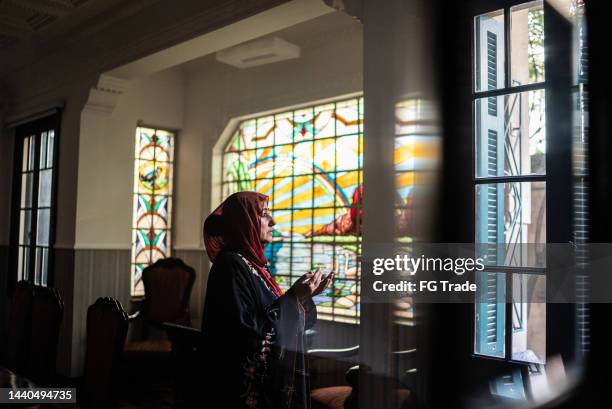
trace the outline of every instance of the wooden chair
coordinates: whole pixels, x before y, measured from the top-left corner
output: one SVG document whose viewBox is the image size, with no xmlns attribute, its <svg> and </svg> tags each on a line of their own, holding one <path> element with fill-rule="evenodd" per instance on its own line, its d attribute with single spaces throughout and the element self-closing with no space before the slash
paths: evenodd
<svg viewBox="0 0 612 409">
<path fill-rule="evenodd" d="M 141 309 L 129 317 L 131 323 L 140 320 L 143 325 L 143 330 L 139 339 L 127 343 L 125 349 L 128 366 L 143 366 L 159 358 L 164 359 L 158 355 L 170 356 L 171 344 L 163 330 L 163 323 L 174 323 L 187 326 L 191 326 L 189 303 L 191 293 L 195 279 L 195 270 L 177 258 L 167 258 L 159 260 L 143 270 L 143 279 L 145 294 Z M 159 336 L 153 338 L 151 329 L 162 331 Z"/>
<path fill-rule="evenodd" d="M 27 346 L 28 355 L 26 362 L 25 375 L 41 386 L 48 384 L 55 375 L 59 332 L 63 314 L 63 302 L 59 294 L 56 289 L 48 287 L 34 286 L 33 297 L 31 305 L 31 318 Z"/>
<path fill-rule="evenodd" d="M 6 340 L 3 344 L 3 357 L 2 361 L 5 366 L 16 372 L 22 372 L 26 368 L 27 350 L 28 343 L 27 342 L 30 329 L 32 300 L 34 293 L 34 287 L 29 281 L 20 281 L 16 285 L 13 291 L 7 322 L 6 336 Z"/>
<path fill-rule="evenodd" d="M 119 379 L 119 366 L 127 333 L 128 323 L 128 316 L 118 301 L 111 297 L 100 298 L 88 308 L 87 317 L 87 332 L 85 366 L 80 401 L 81 407 L 94 408 L 114 408 L 118 406 Z"/>
</svg>

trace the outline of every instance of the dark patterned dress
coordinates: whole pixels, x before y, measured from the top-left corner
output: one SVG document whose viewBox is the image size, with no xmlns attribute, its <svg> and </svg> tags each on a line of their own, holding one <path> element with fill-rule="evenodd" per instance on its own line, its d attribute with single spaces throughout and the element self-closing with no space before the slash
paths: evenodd
<svg viewBox="0 0 612 409">
<path fill-rule="evenodd" d="M 309 395 L 308 378 L 304 356 L 304 331 L 312 327 L 316 321 L 316 308 L 311 299 L 302 304 L 291 290 L 279 297 L 275 295 L 246 259 L 236 252 L 224 251 L 217 256 L 209 275 L 202 324 L 203 389 L 201 395 L 210 408 L 288 409 L 299 408 L 309 409 Z"/>
</svg>

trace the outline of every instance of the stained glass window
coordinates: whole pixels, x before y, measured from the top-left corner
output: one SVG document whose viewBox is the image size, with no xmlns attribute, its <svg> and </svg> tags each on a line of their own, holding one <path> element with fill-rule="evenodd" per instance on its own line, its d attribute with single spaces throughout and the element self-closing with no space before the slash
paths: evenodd
<svg viewBox="0 0 612 409">
<path fill-rule="evenodd" d="M 225 150 L 223 160 L 223 197 L 238 191 L 252 190 L 270 195 L 270 207 L 277 224 L 274 228 L 274 242 L 267 247 L 266 254 L 271 271 L 282 288 L 287 289 L 300 276 L 318 265 L 327 273 L 335 266 L 337 274 L 333 286 L 315 299 L 320 319 L 358 323 L 359 318 L 361 229 L 362 209 L 364 103 L 362 96 L 241 121 Z M 415 139 L 398 140 L 396 149 L 397 181 L 401 194 L 407 195 L 413 182 L 411 162 L 415 153 Z"/>
<path fill-rule="evenodd" d="M 171 236 L 171 218 L 174 136 L 172 132 L 152 128 L 138 127 L 136 131 L 136 138 L 134 184 L 134 196 L 132 238 L 131 296 L 140 296 L 144 294 L 144 289 L 142 281 L 142 272 L 145 267 L 160 259 L 170 256 Z"/>
<path fill-rule="evenodd" d="M 277 224 L 274 228 L 274 242 L 267 246 L 266 254 L 271 271 L 282 288 L 286 289 L 301 275 L 319 265 L 327 274 L 335 265 L 337 273 L 333 285 L 315 300 L 320 318 L 357 323 L 359 315 L 359 271 L 361 208 L 363 146 L 363 97 L 348 99 L 246 120 L 240 123 L 225 150 L 223 160 L 223 197 L 237 191 L 254 190 L 270 196 L 270 208 Z"/>
</svg>

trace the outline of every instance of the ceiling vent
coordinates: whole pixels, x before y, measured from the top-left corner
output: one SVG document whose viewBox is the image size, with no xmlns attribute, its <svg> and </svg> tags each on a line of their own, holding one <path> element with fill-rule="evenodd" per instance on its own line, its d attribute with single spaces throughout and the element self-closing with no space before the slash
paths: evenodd
<svg viewBox="0 0 612 409">
<path fill-rule="evenodd" d="M 259 39 L 245 43 L 217 52 L 216 57 L 217 61 L 240 68 L 245 68 L 277 62 L 290 59 L 298 58 L 300 55 L 300 48 L 295 45 L 277 37 L 268 37 Z"/>
</svg>

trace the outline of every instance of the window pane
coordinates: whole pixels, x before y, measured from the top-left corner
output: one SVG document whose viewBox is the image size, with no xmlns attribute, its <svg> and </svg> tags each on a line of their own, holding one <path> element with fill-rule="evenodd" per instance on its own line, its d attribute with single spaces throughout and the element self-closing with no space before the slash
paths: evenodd
<svg viewBox="0 0 612 409">
<path fill-rule="evenodd" d="M 486 265 L 522 266 L 545 267 L 546 224 L 546 186 L 544 182 L 512 182 L 514 183 L 482 184 L 476 186 L 476 241 L 479 245 L 479 256 L 484 257 Z"/>
<path fill-rule="evenodd" d="M 360 206 L 362 202 L 361 195 L 363 176 L 361 169 L 360 171 L 337 172 L 334 176 L 333 174 L 335 185 L 335 200 L 334 204 L 337 206 Z"/>
<path fill-rule="evenodd" d="M 43 132 L 41 135 L 41 146 L 40 150 L 39 167 L 41 169 L 46 167 L 47 159 L 46 161 L 47 147 L 47 132 Z"/>
<path fill-rule="evenodd" d="M 475 108 L 476 118 L 476 177 L 513 176 L 545 173 L 545 156 L 546 150 L 545 137 L 546 133 L 545 116 L 545 95 L 544 89 L 501 96 L 477 99 Z M 491 106 L 490 99 L 496 99 L 495 105 Z"/>
<path fill-rule="evenodd" d="M 37 237 L 36 244 L 42 246 L 48 246 L 49 244 L 50 217 L 50 209 L 38 209 L 37 230 Z"/>
<path fill-rule="evenodd" d="M 53 154 L 54 156 L 54 130 L 50 130 L 48 131 L 47 152 L 47 162 L 46 167 L 52 167 L 53 165 L 54 159 Z"/>
<path fill-rule="evenodd" d="M 545 363 L 546 351 L 546 279 L 545 275 L 521 274 L 514 274 L 512 278 L 512 329 L 512 359 L 532 363 Z"/>
<path fill-rule="evenodd" d="M 159 129 L 154 131 L 153 140 L 155 143 L 155 161 L 171 162 L 173 161 L 174 143 L 174 137 L 173 133 Z"/>
<path fill-rule="evenodd" d="M 28 138 L 24 138 L 23 147 L 23 156 L 22 167 L 22 171 L 26 171 L 29 169 L 28 164 L 28 160 L 30 152 L 30 145 L 31 137 L 26 137 Z"/>
<path fill-rule="evenodd" d="M 321 138 L 333 136 L 336 134 L 336 125 L 335 127 L 336 115 L 334 109 L 335 105 L 332 103 L 314 107 L 315 116 L 314 125 L 316 132 L 315 134 L 316 138 Z"/>
<path fill-rule="evenodd" d="M 511 8 L 511 60 L 512 86 L 522 85 L 540 82 L 544 81 L 545 77 L 544 64 L 544 14 L 542 1 L 535 1 L 516 6 Z"/>
<path fill-rule="evenodd" d="M 292 122 L 293 130 L 292 134 L 295 142 L 303 141 L 312 139 L 315 132 L 314 125 L 314 110 L 311 108 L 305 108 L 293 112 L 293 120 Z"/>
<path fill-rule="evenodd" d="M 22 174 L 21 199 L 21 208 L 28 208 L 32 206 L 32 201 L 33 179 L 33 173 Z"/>
<path fill-rule="evenodd" d="M 34 136 L 31 136 L 25 139 L 29 142 L 27 143 L 28 149 L 28 170 L 34 170 L 35 166 L 35 141 Z"/>
<path fill-rule="evenodd" d="M 294 174 L 313 174 L 315 164 L 313 156 L 313 145 L 312 141 L 296 143 L 293 148 L 294 162 L 293 170 Z"/>
<path fill-rule="evenodd" d="M 336 135 L 351 134 L 355 134 L 359 132 L 359 128 L 360 122 L 358 108 L 358 99 L 352 99 L 346 101 L 338 102 L 336 105 L 335 119 L 336 118 Z"/>
<path fill-rule="evenodd" d="M 19 244 L 29 244 L 31 235 L 31 210 L 21 210 L 20 213 L 20 217 L 19 240 Z"/>
<path fill-rule="evenodd" d="M 48 262 L 49 262 L 48 257 L 49 249 L 47 248 L 42 248 L 41 251 L 42 251 L 41 270 L 42 270 L 41 283 L 42 286 L 47 286 L 48 278 L 48 267 L 49 269 Z"/>
<path fill-rule="evenodd" d="M 336 170 L 351 170 L 361 168 L 362 159 L 363 143 L 362 138 L 358 135 L 350 135 L 348 136 L 344 136 L 336 139 L 336 154 L 335 158 L 336 162 Z"/>
<path fill-rule="evenodd" d="M 39 188 L 38 207 L 51 207 L 51 200 L 52 178 L 52 169 L 48 169 L 40 172 L 39 177 Z"/>
<path fill-rule="evenodd" d="M 475 334 L 475 353 L 478 354 L 502 358 L 505 357 L 505 321 L 506 317 L 505 310 L 505 282 L 506 278 L 504 273 L 480 272 L 476 273 L 477 288 L 475 310 L 476 317 Z"/>
<path fill-rule="evenodd" d="M 39 247 L 36 247 L 35 252 L 35 265 L 34 282 L 37 286 L 41 284 L 41 279 L 44 272 L 42 268 L 43 248 Z"/>
<path fill-rule="evenodd" d="M 275 125 L 274 120 L 274 116 L 268 116 L 266 117 L 258 118 L 256 124 L 256 132 L 254 136 L 257 148 L 271 146 L 274 144 L 274 129 Z"/>
<path fill-rule="evenodd" d="M 132 264 L 131 277 L 131 283 L 132 295 L 140 295 L 144 294 L 144 286 L 142 280 L 142 272 L 146 266 L 145 264 Z"/>
<path fill-rule="evenodd" d="M 495 90 L 504 87 L 505 78 L 504 71 L 504 17 L 503 10 L 499 10 L 494 12 L 481 15 L 475 17 L 475 91 Z"/>
<path fill-rule="evenodd" d="M 18 271 L 17 269 L 18 276 L 17 280 L 19 281 L 23 280 L 27 278 L 27 274 L 23 272 L 28 270 L 24 269 L 24 265 L 27 265 L 27 258 L 29 254 L 28 252 L 29 248 L 20 246 L 18 248 Z"/>
</svg>

